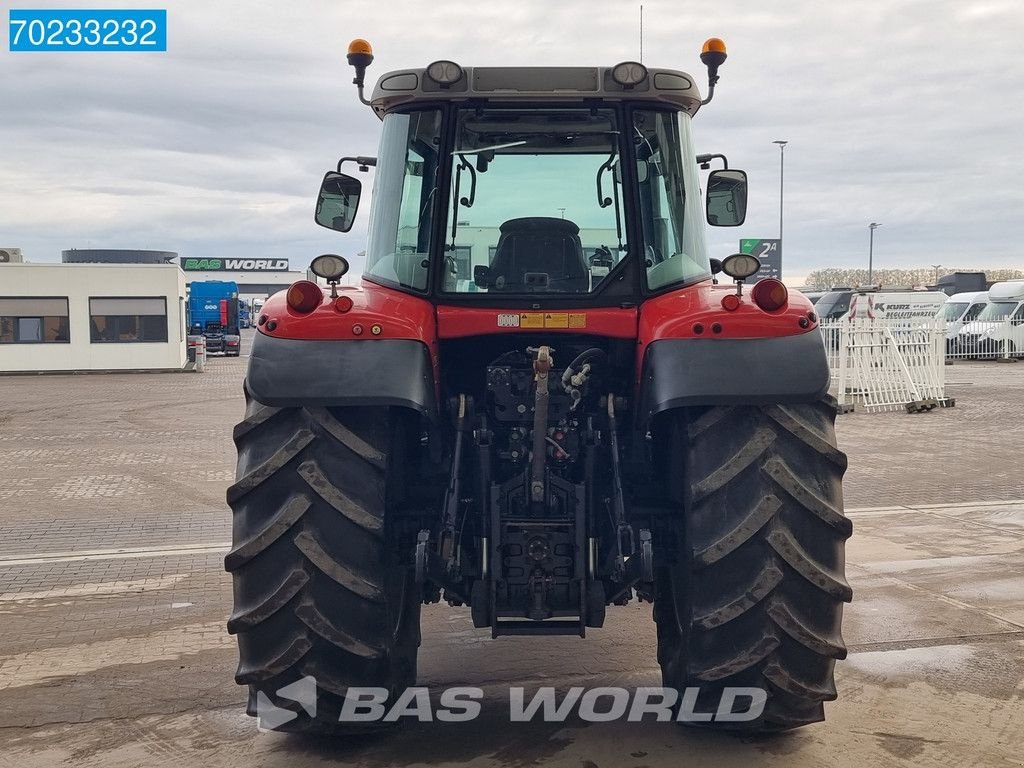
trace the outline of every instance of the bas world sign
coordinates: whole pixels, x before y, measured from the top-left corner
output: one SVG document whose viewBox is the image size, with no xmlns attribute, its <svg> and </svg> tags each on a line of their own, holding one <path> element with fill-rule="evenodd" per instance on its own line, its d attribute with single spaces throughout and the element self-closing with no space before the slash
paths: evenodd
<svg viewBox="0 0 1024 768">
<path fill-rule="evenodd" d="M 182 260 L 182 269 L 188 271 L 289 271 L 289 261 L 285 259 L 211 259 L 187 258 Z"/>
</svg>

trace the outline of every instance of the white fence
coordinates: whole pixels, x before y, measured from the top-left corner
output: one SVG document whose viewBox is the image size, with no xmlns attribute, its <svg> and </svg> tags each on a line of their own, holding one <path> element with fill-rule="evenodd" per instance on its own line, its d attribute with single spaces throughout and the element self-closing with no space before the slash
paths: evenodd
<svg viewBox="0 0 1024 768">
<path fill-rule="evenodd" d="M 931 318 L 888 322 L 876 319 L 860 318 L 823 323 L 821 327 L 831 369 L 831 391 L 843 408 L 849 410 L 856 406 L 871 412 L 896 410 L 923 411 L 952 403 L 945 396 L 945 361 L 946 327 L 943 321 Z"/>
<path fill-rule="evenodd" d="M 1024 359 L 1024 321 L 1008 319 L 1000 321 L 974 322 L 963 328 L 936 318 L 888 319 L 873 317 L 860 317 L 820 323 L 831 370 L 831 391 L 843 409 L 851 410 L 855 407 L 874 412 L 895 410 L 920 411 L 954 404 L 945 394 L 945 365 L 963 360 L 980 360 L 1008 362 Z"/>
<path fill-rule="evenodd" d="M 946 337 L 946 355 L 948 359 L 1003 360 L 1012 360 L 1024 358 L 1024 320 L 1006 319 L 999 321 L 974 321 L 963 327 L 953 323 L 948 326 Z"/>
</svg>

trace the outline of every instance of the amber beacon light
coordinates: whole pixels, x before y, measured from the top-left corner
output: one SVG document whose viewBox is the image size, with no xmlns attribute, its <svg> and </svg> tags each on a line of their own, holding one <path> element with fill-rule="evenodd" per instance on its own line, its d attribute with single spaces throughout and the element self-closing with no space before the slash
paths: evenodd
<svg viewBox="0 0 1024 768">
<path fill-rule="evenodd" d="M 360 101 L 365 104 L 370 104 L 363 96 L 363 92 L 366 68 L 373 62 L 373 53 L 371 44 L 364 39 L 358 38 L 350 42 L 347 52 L 347 61 L 356 73 L 352 83 L 357 86 Z"/>
<path fill-rule="evenodd" d="M 701 61 L 707 67 L 709 82 L 707 97 L 702 101 L 702 105 L 710 102 L 713 98 L 715 86 L 719 79 L 718 70 L 727 58 L 726 46 L 723 40 L 713 37 L 704 42 L 700 56 Z"/>
</svg>

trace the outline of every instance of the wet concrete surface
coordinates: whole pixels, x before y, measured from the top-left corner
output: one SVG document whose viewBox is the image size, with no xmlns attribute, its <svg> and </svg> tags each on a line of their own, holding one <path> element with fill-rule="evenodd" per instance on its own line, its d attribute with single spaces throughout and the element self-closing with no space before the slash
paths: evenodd
<svg viewBox="0 0 1024 768">
<path fill-rule="evenodd" d="M 609 609 L 607 626 L 579 638 L 501 638 L 473 629 L 466 610 L 432 605 L 424 609 L 420 681 L 434 693 L 455 684 L 485 689 L 482 713 L 473 723 L 409 723 L 385 733 L 341 740 L 314 739 L 259 732 L 243 712 L 245 693 L 231 681 L 236 659 L 234 640 L 223 631 L 232 595 L 220 561 L 231 533 L 222 495 L 233 470 L 229 427 L 239 417 L 242 361 L 214 359 L 206 375 L 0 378 L 0 730 L 0 766 L 232 766 L 551 765 L 596 768 L 611 766 L 1015 766 L 1024 764 L 1024 484 L 1019 458 L 1024 445 L 1024 366 L 953 366 L 955 409 L 929 414 L 852 415 L 841 419 L 838 434 L 852 461 L 845 492 L 856 532 L 848 547 L 848 577 L 856 593 L 843 624 L 850 657 L 836 666 L 839 701 L 826 705 L 827 722 L 771 738 L 722 735 L 666 723 L 509 722 L 509 687 L 658 686 L 654 628 L 648 604 Z M 963 437 L 999 427 L 998 441 L 985 436 L 985 451 L 968 451 Z M 951 448 L 951 424 L 961 443 Z"/>
</svg>

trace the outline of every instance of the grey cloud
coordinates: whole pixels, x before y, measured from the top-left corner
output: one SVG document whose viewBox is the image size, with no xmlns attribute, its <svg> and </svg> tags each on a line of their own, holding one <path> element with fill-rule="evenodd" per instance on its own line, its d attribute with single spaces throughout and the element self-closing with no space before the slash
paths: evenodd
<svg viewBox="0 0 1024 768">
<path fill-rule="evenodd" d="M 0 125 L 0 239 L 37 259 L 56 259 L 67 246 L 160 247 L 197 255 L 261 255 L 290 258 L 299 265 L 324 250 L 354 255 L 365 244 L 365 209 L 355 232 L 341 237 L 312 224 L 312 202 L 320 176 L 342 154 L 374 154 L 379 122 L 356 101 L 343 51 L 349 38 L 362 35 L 374 43 L 377 59 L 369 75 L 448 57 L 467 64 L 609 64 L 638 56 L 636 5 L 617 2 L 377 2 L 252 3 L 168 1 L 170 29 L 168 54 L 0 54 L 0 100 L 8 117 Z M 786 269 L 795 273 L 830 265 L 856 265 L 866 259 L 868 222 L 880 221 L 875 254 L 889 266 L 1024 264 L 1013 246 L 1021 239 L 1024 161 L 1019 138 L 1024 117 L 1024 16 L 1015 2 L 907 0 L 830 3 L 790 0 L 757 6 L 738 0 L 688 7 L 666 0 L 645 0 L 645 62 L 688 70 L 704 85 L 697 52 L 704 37 L 724 37 L 731 51 L 714 101 L 695 120 L 699 150 L 726 152 L 732 165 L 749 170 L 752 186 L 751 211 L 745 227 L 708 232 L 715 256 L 734 251 L 740 237 L 775 237 L 778 223 L 778 138 L 791 141 L 786 150 Z"/>
</svg>

